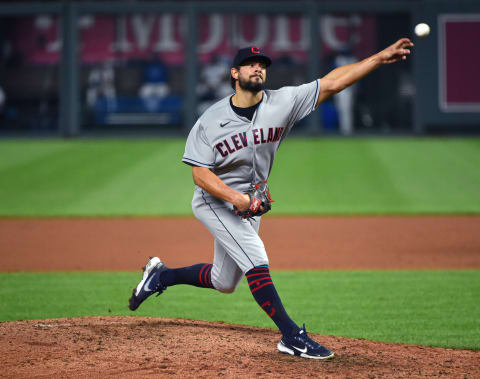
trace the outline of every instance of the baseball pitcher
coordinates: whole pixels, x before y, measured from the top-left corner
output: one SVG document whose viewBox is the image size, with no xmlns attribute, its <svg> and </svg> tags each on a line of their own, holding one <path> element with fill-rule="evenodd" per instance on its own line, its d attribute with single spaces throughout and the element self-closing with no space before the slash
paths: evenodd
<svg viewBox="0 0 480 379">
<path fill-rule="evenodd" d="M 231 70 L 231 83 L 235 93 L 219 101 L 206 110 L 190 131 L 186 144 L 183 162 L 191 166 L 195 186 L 192 206 L 195 217 L 201 221 L 214 237 L 214 249 L 213 264 L 203 263 L 175 269 L 169 268 L 157 257 L 151 258 L 144 268 L 143 277 L 133 292 L 129 302 L 129 308 L 134 311 L 152 294 L 161 293 L 170 286 L 184 284 L 213 289 L 225 293 L 233 293 L 245 275 L 253 296 L 259 305 L 277 326 L 283 336 L 277 346 L 280 352 L 305 358 L 322 359 L 332 358 L 335 354 L 309 337 L 304 326 L 300 327 L 289 317 L 276 290 L 269 271 L 269 262 L 264 244 L 258 234 L 261 216 L 272 208 L 272 200 L 267 182 L 278 148 L 295 124 L 314 110 L 321 102 L 355 83 L 382 65 L 406 59 L 413 44 L 408 38 L 402 38 L 382 51 L 359 62 L 336 68 L 322 78 L 299 86 L 285 87 L 278 90 L 268 90 L 264 88 L 271 59 L 255 46 L 240 49 L 235 56 Z"/>
</svg>

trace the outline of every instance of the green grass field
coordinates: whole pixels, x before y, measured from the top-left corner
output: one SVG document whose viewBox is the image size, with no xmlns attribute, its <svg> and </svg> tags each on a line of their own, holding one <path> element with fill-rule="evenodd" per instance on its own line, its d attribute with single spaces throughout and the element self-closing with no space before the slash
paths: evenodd
<svg viewBox="0 0 480 379">
<path fill-rule="evenodd" d="M 289 139 L 280 148 L 269 182 L 275 203 L 273 214 L 417 214 L 480 213 L 480 138 L 463 139 Z M 184 146 L 184 139 L 155 139 L 151 140 L 44 140 L 0 141 L 0 216 L 96 216 L 191 215 L 191 202 L 193 186 L 190 168 L 181 162 Z"/>
<path fill-rule="evenodd" d="M 274 272 L 272 276 L 287 309 L 293 319 L 300 323 L 306 322 L 307 330 L 315 333 L 423 345 L 473 349 L 480 350 L 480 303 L 477 298 L 480 291 L 480 271 L 435 271 L 293 272 Z M 132 287 L 138 282 L 139 273 L 52 273 L 48 274 L 28 273 L 0 274 L 0 321 L 98 315 L 129 315 L 182 318 L 245 324 L 264 327 L 275 328 L 273 323 L 256 304 L 244 280 L 235 294 L 225 295 L 211 290 L 185 286 L 170 287 L 161 297 L 148 299 L 135 313 L 128 310 L 127 306 Z"/>
<path fill-rule="evenodd" d="M 460 139 L 289 139 L 279 150 L 269 183 L 275 201 L 272 215 L 327 214 L 480 214 L 480 138 Z M 184 146 L 184 139 L 144 140 L 0 140 L 0 217 L 42 217 L 191 216 L 192 181 L 190 168 L 181 162 Z M 297 272 L 274 272 L 273 276 L 280 294 L 292 317 L 313 332 L 341 336 L 396 342 L 480 350 L 480 270 L 453 271 Z M 274 326 L 253 300 L 244 282 L 234 295 L 223 295 L 212 291 L 180 286 L 171 288 L 160 298 L 149 300 L 138 312 L 130 313 L 126 307 L 131 288 L 139 279 L 139 273 L 117 272 L 113 273 L 0 273 L 0 321 L 95 315 L 131 315 L 212 320 L 268 327 Z"/>
</svg>

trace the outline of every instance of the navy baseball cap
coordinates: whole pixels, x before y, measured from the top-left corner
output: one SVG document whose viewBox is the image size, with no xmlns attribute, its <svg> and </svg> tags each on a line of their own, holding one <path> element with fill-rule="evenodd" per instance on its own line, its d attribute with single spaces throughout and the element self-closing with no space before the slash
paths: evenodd
<svg viewBox="0 0 480 379">
<path fill-rule="evenodd" d="M 270 58 L 265 54 L 256 46 L 251 46 L 245 48 L 239 49 L 235 56 L 233 63 L 233 67 L 238 67 L 244 62 L 251 59 L 263 62 L 267 67 L 271 65 L 272 62 Z"/>
</svg>

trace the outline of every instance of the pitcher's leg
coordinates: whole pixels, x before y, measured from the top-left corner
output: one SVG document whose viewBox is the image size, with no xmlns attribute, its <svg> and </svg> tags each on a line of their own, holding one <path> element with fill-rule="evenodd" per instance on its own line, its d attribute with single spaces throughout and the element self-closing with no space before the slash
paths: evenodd
<svg viewBox="0 0 480 379">
<path fill-rule="evenodd" d="M 194 214 L 199 219 L 215 238 L 216 247 L 220 246 L 224 249 L 220 250 L 216 248 L 215 255 L 219 255 L 228 254 L 241 270 L 244 273 L 256 266 L 268 264 L 268 259 L 264 245 L 257 232 L 258 228 L 258 222 L 251 222 L 237 216 L 229 209 L 225 207 L 214 207 L 209 204 L 205 204 L 194 208 Z M 213 270 L 216 270 L 214 266 Z"/>
<path fill-rule="evenodd" d="M 230 293 L 234 292 L 243 277 L 243 272 L 236 263 L 227 253 L 221 244 L 216 239 L 214 242 L 214 256 L 213 265 L 204 263 L 191 266 L 173 269 L 168 269 L 160 275 L 160 279 L 165 286 L 171 286 L 179 284 L 187 284 L 201 287 L 212 288 L 224 293 Z"/>
<path fill-rule="evenodd" d="M 215 251 L 211 278 L 214 288 L 223 293 L 231 293 L 235 291 L 243 277 L 243 272 L 234 260 L 230 256 L 219 242 L 215 239 Z"/>
<path fill-rule="evenodd" d="M 236 287 L 241 279 L 240 271 L 245 274 L 253 296 L 259 305 L 274 322 L 283 334 L 288 336 L 296 334 L 300 329 L 290 318 L 284 308 L 270 275 L 267 256 L 263 243 L 258 235 L 260 218 L 244 220 L 223 209 L 212 209 L 202 212 L 201 220 L 215 236 L 215 256 L 213 270 L 213 282 L 216 289 L 222 286 L 225 292 L 232 292 Z"/>
<path fill-rule="evenodd" d="M 212 284 L 211 277 L 212 264 L 206 263 L 201 263 L 190 266 L 177 268 L 169 268 L 159 277 L 163 285 L 167 287 L 180 284 L 186 284 L 204 288 L 214 288 Z"/>
<path fill-rule="evenodd" d="M 172 269 L 163 264 L 158 257 L 151 258 L 147 263 L 144 269 L 143 278 L 134 290 L 129 301 L 131 310 L 135 310 L 143 301 L 156 292 L 160 293 L 168 287 L 179 284 L 186 284 L 206 288 L 216 288 L 220 291 L 230 293 L 237 287 L 243 273 L 257 265 L 268 264 L 265 249 L 254 227 L 247 221 L 236 216 L 227 208 L 212 209 L 211 205 L 205 203 L 193 208 L 195 215 L 210 231 L 215 239 L 214 265 L 207 263 L 196 264 L 191 266 Z M 212 270 L 214 274 L 212 281 Z"/>
</svg>

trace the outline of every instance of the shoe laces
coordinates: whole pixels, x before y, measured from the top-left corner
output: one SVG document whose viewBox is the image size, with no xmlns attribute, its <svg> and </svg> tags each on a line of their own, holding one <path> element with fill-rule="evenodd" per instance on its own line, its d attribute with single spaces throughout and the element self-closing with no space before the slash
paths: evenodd
<svg viewBox="0 0 480 379">
<path fill-rule="evenodd" d="M 156 297 L 161 296 L 159 295 L 163 293 L 163 291 L 167 289 L 167 286 L 164 286 L 162 282 L 159 280 L 158 284 L 155 289 L 154 292 L 158 292 L 157 293 Z"/>
<path fill-rule="evenodd" d="M 316 349 L 322 346 L 309 337 L 306 331 L 305 324 L 303 324 L 303 328 L 301 329 L 300 330 L 296 337 L 309 348 L 312 349 Z"/>
</svg>

